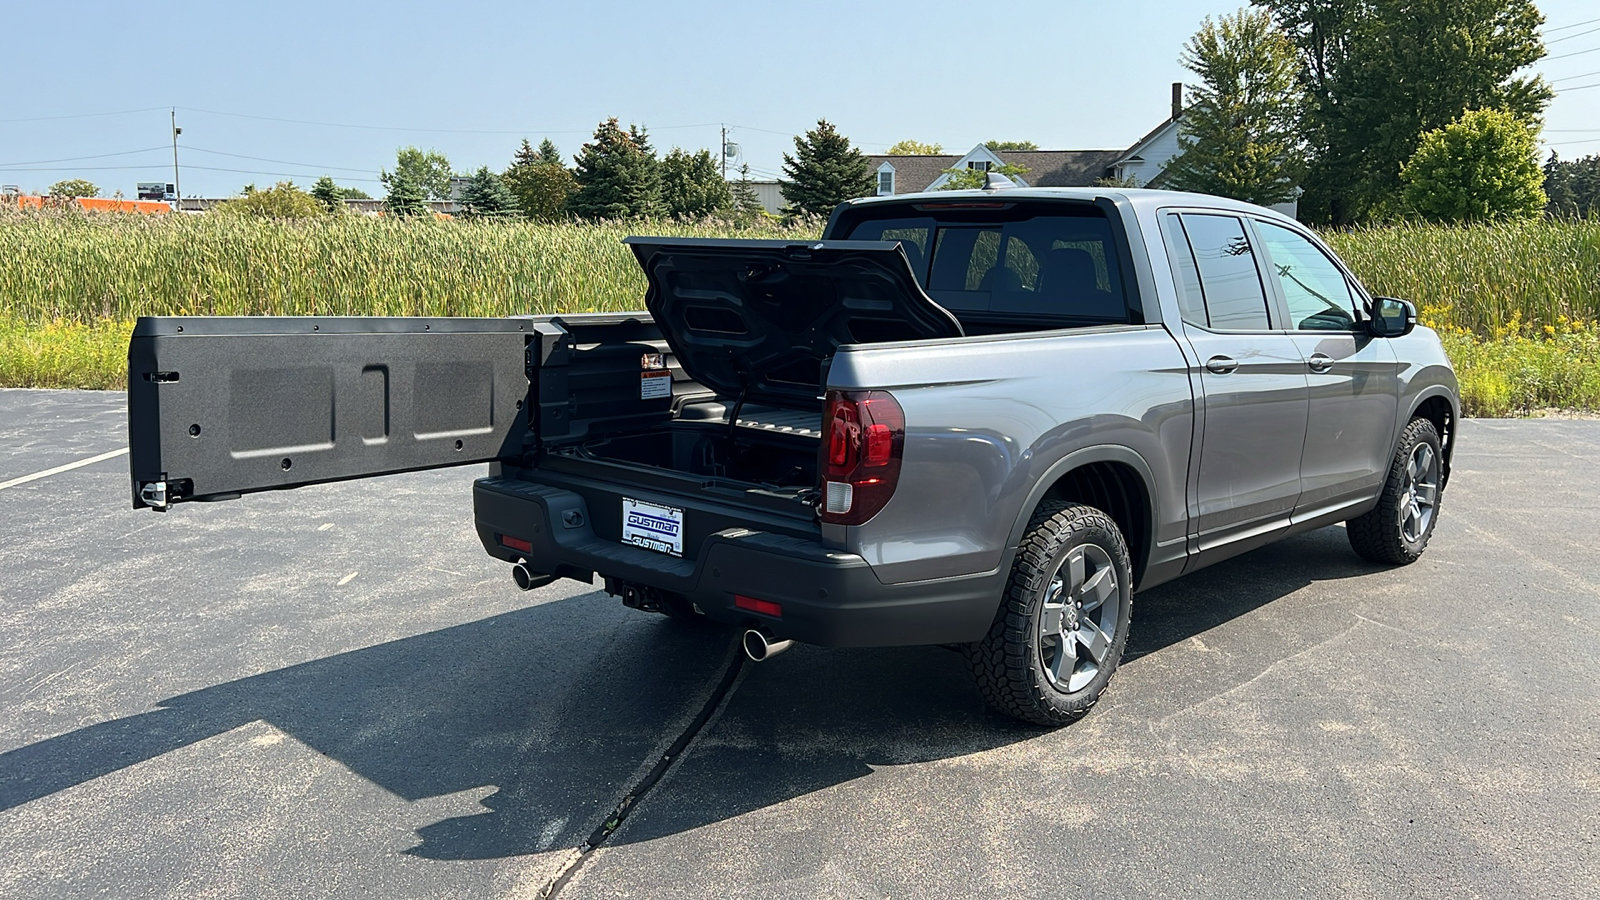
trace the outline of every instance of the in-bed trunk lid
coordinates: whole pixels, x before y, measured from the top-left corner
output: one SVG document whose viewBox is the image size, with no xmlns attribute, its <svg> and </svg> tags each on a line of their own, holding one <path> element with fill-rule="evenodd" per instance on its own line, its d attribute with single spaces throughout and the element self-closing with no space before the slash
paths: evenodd
<svg viewBox="0 0 1600 900">
<path fill-rule="evenodd" d="M 897 241 L 785 241 L 630 237 L 628 241 L 648 277 L 646 305 L 685 371 L 695 380 L 725 397 L 789 407 L 815 407 L 824 382 L 824 366 L 840 345 L 961 336 L 962 330 L 954 316 L 922 292 Z"/>
</svg>

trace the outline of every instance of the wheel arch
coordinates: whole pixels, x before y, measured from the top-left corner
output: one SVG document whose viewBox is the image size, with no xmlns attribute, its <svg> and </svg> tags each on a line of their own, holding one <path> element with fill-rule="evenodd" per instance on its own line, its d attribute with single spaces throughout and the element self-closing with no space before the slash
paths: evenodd
<svg viewBox="0 0 1600 900">
<path fill-rule="evenodd" d="M 1035 513 L 1044 502 L 1055 500 L 1078 502 L 1094 506 L 1108 514 L 1122 532 L 1128 544 L 1133 570 L 1134 589 L 1142 581 L 1152 550 L 1156 516 L 1153 472 L 1143 457 L 1131 448 L 1115 445 L 1100 445 L 1074 451 L 1053 464 L 1037 482 L 1024 504 L 1009 537 L 1002 571 L 1009 571 L 1019 546 Z"/>
<path fill-rule="evenodd" d="M 1406 419 L 1405 423 L 1419 417 L 1428 419 L 1434 426 L 1440 437 L 1441 451 L 1441 488 L 1448 484 L 1455 441 L 1456 426 L 1459 418 L 1459 411 L 1452 395 L 1441 387 L 1422 392 Z"/>
</svg>

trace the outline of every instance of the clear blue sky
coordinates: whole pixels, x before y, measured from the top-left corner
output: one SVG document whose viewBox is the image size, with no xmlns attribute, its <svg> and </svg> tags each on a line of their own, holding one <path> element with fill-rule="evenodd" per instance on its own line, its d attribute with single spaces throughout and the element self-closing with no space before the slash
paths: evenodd
<svg viewBox="0 0 1600 900">
<path fill-rule="evenodd" d="M 52 0 L 13 4 L 2 19 L 7 37 L 0 59 L 0 181 L 38 190 L 66 177 L 86 177 L 110 192 L 172 175 L 167 108 L 177 106 L 184 193 L 220 196 L 290 176 L 304 186 L 323 173 L 378 195 L 377 173 L 403 144 L 437 148 L 460 170 L 506 166 L 520 138 L 552 138 L 568 156 L 609 116 L 649 126 L 658 149 L 715 147 L 722 122 L 758 177 L 775 176 L 792 137 L 826 116 L 869 153 L 908 137 L 963 151 L 985 139 L 1027 139 L 1049 149 L 1125 148 L 1168 115 L 1170 83 L 1188 75 L 1176 62 L 1181 47 L 1205 15 L 1231 12 L 1240 0 L 1158 0 L 1154 2 L 852 2 L 720 3 L 619 0 L 356 4 L 286 0 L 269 4 L 194 2 L 105 3 Z M 1548 111 L 1544 140 L 1566 158 L 1600 152 L 1600 88 L 1570 90 L 1599 82 L 1600 26 L 1600 7 L 1591 0 L 1546 0 L 1551 57 L 1538 67 L 1562 91 Z"/>
</svg>

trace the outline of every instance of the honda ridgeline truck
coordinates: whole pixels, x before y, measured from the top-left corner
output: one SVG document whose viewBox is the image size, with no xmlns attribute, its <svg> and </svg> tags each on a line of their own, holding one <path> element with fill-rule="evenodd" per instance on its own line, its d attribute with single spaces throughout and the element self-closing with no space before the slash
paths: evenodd
<svg viewBox="0 0 1600 900">
<path fill-rule="evenodd" d="M 1372 296 L 1328 248 L 1297 222 L 1259 207 L 1195 194 L 1117 189 L 998 189 L 859 199 L 836 208 L 820 241 L 629 238 L 648 283 L 643 312 L 499 318 L 143 318 L 129 346 L 129 409 L 133 506 L 154 508 L 433 467 L 489 462 L 473 489 L 477 531 L 488 554 L 506 562 L 525 590 L 565 577 L 602 586 L 631 607 L 743 628 L 747 653 L 759 660 L 797 640 L 827 646 L 959 645 L 989 703 L 1031 723 L 1064 724 L 1085 713 L 1105 688 L 1127 643 L 1132 594 L 1286 536 L 1343 522 L 1357 554 L 1397 565 L 1421 555 L 1435 526 L 1459 413 L 1456 378 L 1435 334 L 1417 325 L 1412 303 Z"/>
</svg>

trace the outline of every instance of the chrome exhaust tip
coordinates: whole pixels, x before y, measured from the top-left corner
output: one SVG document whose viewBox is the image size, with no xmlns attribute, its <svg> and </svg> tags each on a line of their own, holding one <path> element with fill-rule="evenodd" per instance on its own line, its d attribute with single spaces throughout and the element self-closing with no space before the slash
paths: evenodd
<svg viewBox="0 0 1600 900">
<path fill-rule="evenodd" d="M 754 629 L 748 629 L 743 634 L 742 645 L 746 655 L 752 662 L 761 662 L 785 651 L 793 644 L 793 640 L 774 640 L 760 630 Z"/>
<path fill-rule="evenodd" d="M 537 572 L 529 568 L 526 563 L 519 562 L 513 566 L 512 572 L 514 580 L 518 588 L 524 591 L 529 591 L 545 586 L 554 582 L 558 576 L 551 574 Z"/>
</svg>

